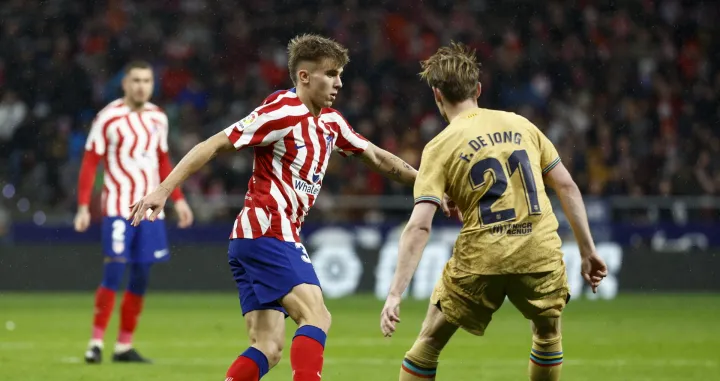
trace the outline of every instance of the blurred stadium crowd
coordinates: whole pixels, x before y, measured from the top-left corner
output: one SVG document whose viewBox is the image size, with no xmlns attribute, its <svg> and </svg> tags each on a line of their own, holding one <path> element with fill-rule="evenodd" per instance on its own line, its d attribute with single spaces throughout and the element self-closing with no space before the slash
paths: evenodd
<svg viewBox="0 0 720 381">
<path fill-rule="evenodd" d="M 148 59 L 156 69 L 156 90 L 153 101 L 165 109 L 171 121 L 171 150 L 176 161 L 195 144 L 247 114 L 274 90 L 291 87 L 287 74 L 285 46 L 295 33 L 318 32 L 336 39 L 350 48 L 351 61 L 344 73 L 344 87 L 335 105 L 360 133 L 417 167 L 424 144 L 444 127 L 426 85 L 418 79 L 419 62 L 453 38 L 475 47 L 483 68 L 481 106 L 515 111 L 531 119 L 556 143 L 563 160 L 587 195 L 687 195 L 720 194 L 720 103 L 720 48 L 717 23 L 720 3 L 712 1 L 647 0 L 610 2 L 589 0 L 565 1 L 502 0 L 369 1 L 351 0 L 238 2 L 230 0 L 199 0 L 141 1 L 9 0 L 0 9 L 0 159 L 5 197 L 22 194 L 32 202 L 67 213 L 74 212 L 76 178 L 86 134 L 95 112 L 120 95 L 121 67 L 132 58 Z M 200 219 L 215 219 L 228 213 L 222 202 L 225 194 L 243 196 L 252 166 L 250 152 L 219 158 L 186 184 L 185 191 L 217 205 L 200 212 Z M 324 195 L 408 194 L 412 191 L 366 171 L 356 160 L 334 159 L 324 182 Z"/>
</svg>

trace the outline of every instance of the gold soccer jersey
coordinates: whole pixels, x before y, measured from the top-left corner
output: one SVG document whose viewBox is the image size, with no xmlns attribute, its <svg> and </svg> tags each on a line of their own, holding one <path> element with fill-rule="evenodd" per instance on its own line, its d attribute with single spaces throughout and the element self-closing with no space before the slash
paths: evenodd
<svg viewBox="0 0 720 381">
<path fill-rule="evenodd" d="M 545 190 L 543 176 L 561 161 L 553 145 L 541 131 L 525 118 L 513 113 L 477 108 L 459 114 L 445 130 L 436 136 L 424 149 L 419 173 L 414 190 L 415 202 L 434 202 L 439 204 L 445 192 L 455 201 L 463 215 L 463 227 L 454 247 L 453 262 L 457 269 L 474 274 L 516 274 L 552 271 L 562 265 L 561 240 L 557 233 L 558 223 Z"/>
</svg>

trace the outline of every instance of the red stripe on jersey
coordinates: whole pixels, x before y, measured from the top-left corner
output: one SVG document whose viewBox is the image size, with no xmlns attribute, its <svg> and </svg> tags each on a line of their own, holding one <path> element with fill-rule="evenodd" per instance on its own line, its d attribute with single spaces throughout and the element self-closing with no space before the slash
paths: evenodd
<svg viewBox="0 0 720 381">
<path fill-rule="evenodd" d="M 257 215 L 257 212 L 255 207 L 250 207 L 247 211 L 247 213 L 250 224 L 253 237 L 261 237 L 263 234 Z"/>
<path fill-rule="evenodd" d="M 138 118 L 141 126 L 146 135 L 147 139 L 146 145 L 144 149 L 145 152 L 149 152 L 152 140 L 152 134 L 149 128 L 148 128 L 143 120 L 143 116 L 142 111 L 138 113 Z M 142 193 L 143 196 L 149 193 L 153 189 L 150 189 L 150 178 L 147 172 L 151 169 L 145 167 L 140 170 L 143 177 L 144 185 L 144 189 Z M 158 154 L 158 161 L 160 161 L 160 157 Z"/>
<path fill-rule="evenodd" d="M 314 157 L 315 147 L 313 143 L 310 138 L 309 132 L 310 124 L 306 118 L 301 125 L 301 130 L 302 132 L 301 137 L 306 150 L 306 158 L 300 170 L 299 174 L 301 178 L 306 179 L 310 178 L 309 174 Z"/>
</svg>

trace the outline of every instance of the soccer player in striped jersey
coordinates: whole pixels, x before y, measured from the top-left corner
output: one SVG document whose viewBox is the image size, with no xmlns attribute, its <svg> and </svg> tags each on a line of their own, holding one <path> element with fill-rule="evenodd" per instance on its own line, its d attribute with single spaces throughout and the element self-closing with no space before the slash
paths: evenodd
<svg viewBox="0 0 720 381">
<path fill-rule="evenodd" d="M 168 152 L 168 118 L 160 108 L 149 102 L 153 89 L 153 72 L 149 63 L 138 61 L 127 64 L 122 84 L 124 93 L 123 98 L 113 101 L 98 113 L 93 123 L 87 140 L 78 183 L 78 209 L 74 223 L 76 231 L 85 232 L 90 224 L 89 206 L 97 165 L 102 161 L 104 165 L 104 183 L 102 195 L 102 245 L 105 258 L 103 279 L 96 292 L 94 320 L 91 339 L 85 357 L 86 363 L 99 363 L 102 359 L 103 337 L 115 303 L 115 297 L 125 272 L 129 269 L 129 282 L 121 304 L 120 330 L 112 359 L 117 362 L 149 362 L 132 347 L 132 339 L 143 305 L 143 297 L 147 287 L 150 269 L 153 263 L 169 260 L 169 249 L 166 239 L 163 211 L 159 211 L 157 222 L 146 221 L 133 227 L 127 219 L 130 215 L 130 207 L 167 177 L 172 168 Z M 193 215 L 179 188 L 171 194 L 181 227 L 187 227 L 192 223 Z"/>
<path fill-rule="evenodd" d="M 330 108 L 342 85 L 341 74 L 348 61 L 347 49 L 336 42 L 316 35 L 303 35 L 290 40 L 288 66 L 295 88 L 276 92 L 268 97 L 263 104 L 243 119 L 193 148 L 159 187 L 136 204 L 133 210 L 133 225 L 139 225 L 149 209 L 153 210 L 150 219 L 154 219 L 162 209 L 168 195 L 190 175 L 198 170 L 218 153 L 249 148 L 254 149 L 254 167 L 245 199 L 245 206 L 237 217 L 231 233 L 228 253 L 231 270 L 236 281 L 251 346 L 236 359 L 226 373 L 226 381 L 243 381 L 258 380 L 279 362 L 284 344 L 285 325 L 284 318 L 290 316 L 298 325 L 291 347 L 290 359 L 295 381 L 318 381 L 321 377 L 325 339 L 331 323 L 330 314 L 325 306 L 319 282 L 308 254 L 301 242 L 299 234 L 305 217 L 318 196 L 331 153 L 336 150 L 341 156 L 357 156 L 373 170 L 407 185 L 414 184 L 417 171 L 394 155 L 377 147 L 355 132 L 338 111 Z"/>
</svg>

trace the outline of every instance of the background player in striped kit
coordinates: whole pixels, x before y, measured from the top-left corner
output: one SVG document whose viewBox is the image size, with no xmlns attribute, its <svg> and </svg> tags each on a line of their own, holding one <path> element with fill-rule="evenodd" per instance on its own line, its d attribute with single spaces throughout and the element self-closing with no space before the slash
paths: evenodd
<svg viewBox="0 0 720 381">
<path fill-rule="evenodd" d="M 151 190 L 156 188 L 172 169 L 168 151 L 168 118 L 160 108 L 149 102 L 154 85 L 152 68 L 148 62 L 137 61 L 127 64 L 122 84 L 125 97 L 112 102 L 97 114 L 88 137 L 79 178 L 78 191 L 78 210 L 74 222 L 76 231 L 83 232 L 90 226 L 90 215 L 89 206 L 97 165 L 102 161 L 104 165 L 104 185 L 102 195 L 102 244 L 105 257 L 103 280 L 96 293 L 94 318 L 92 334 L 85 357 L 87 363 L 99 363 L 102 359 L 103 337 L 115 304 L 115 296 L 128 266 L 130 280 L 121 305 L 120 331 L 112 360 L 120 362 L 149 362 L 132 347 L 132 339 L 143 305 L 143 297 L 147 287 L 152 263 L 169 260 L 169 255 L 164 222 L 164 212 L 160 211 L 157 222 L 145 221 L 138 226 L 131 226 L 127 219 L 130 215 L 130 206 Z M 181 228 L 192 225 L 193 215 L 179 188 L 171 194 Z"/>
<path fill-rule="evenodd" d="M 305 217 L 319 193 L 330 156 L 333 150 L 344 156 L 356 155 L 370 168 L 395 180 L 410 185 L 414 183 L 417 171 L 394 155 L 373 145 L 354 131 L 340 113 L 330 107 L 342 85 L 341 74 L 348 61 L 347 49 L 336 42 L 316 35 L 305 35 L 294 38 L 289 45 L 289 71 L 296 88 L 272 93 L 263 104 L 245 118 L 193 148 L 159 187 L 136 204 L 133 210 L 133 225 L 140 224 L 149 208 L 153 210 L 150 219 L 158 215 L 171 191 L 220 152 L 237 150 L 250 147 L 254 149 L 254 168 L 245 199 L 245 206 L 236 219 L 231 235 L 228 257 L 231 269 L 237 285 L 251 345 L 231 366 L 226 374 L 226 381 L 245 381 L 258 380 L 279 362 L 285 338 L 285 317 L 289 315 L 299 326 L 293 340 L 290 357 L 294 381 L 318 381 L 321 377 L 325 339 L 332 319 L 325 305 L 319 282 L 308 254 L 300 241 L 299 233 Z"/>
</svg>

